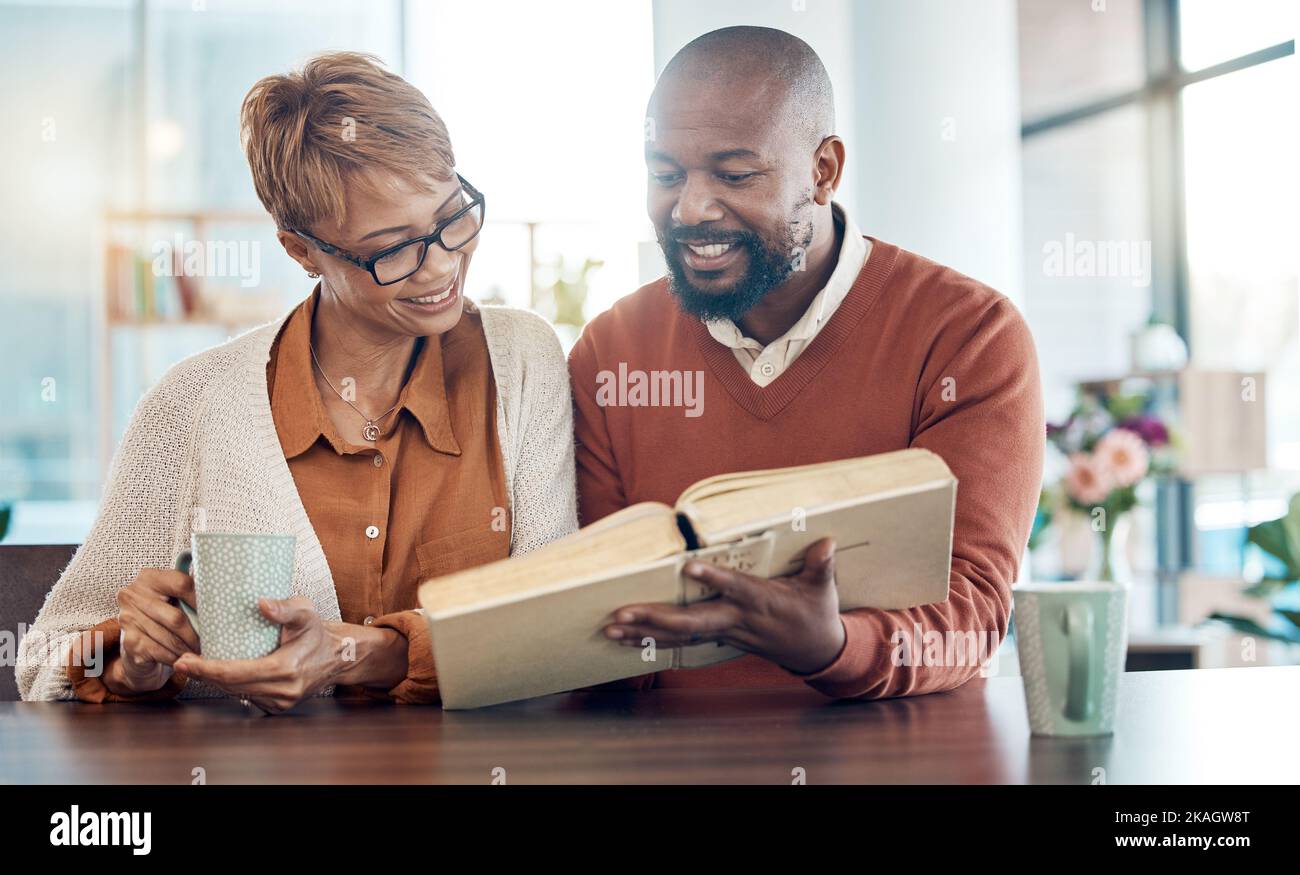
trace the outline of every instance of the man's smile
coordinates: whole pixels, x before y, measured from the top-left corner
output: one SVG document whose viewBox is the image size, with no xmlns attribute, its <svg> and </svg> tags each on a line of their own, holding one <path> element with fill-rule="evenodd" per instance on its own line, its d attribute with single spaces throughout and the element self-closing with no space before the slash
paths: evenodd
<svg viewBox="0 0 1300 875">
<path fill-rule="evenodd" d="M 732 265 L 744 251 L 744 247 L 734 243 L 712 243 L 703 245 L 679 243 L 679 251 L 686 266 L 696 272 L 715 272 L 723 270 Z"/>
</svg>

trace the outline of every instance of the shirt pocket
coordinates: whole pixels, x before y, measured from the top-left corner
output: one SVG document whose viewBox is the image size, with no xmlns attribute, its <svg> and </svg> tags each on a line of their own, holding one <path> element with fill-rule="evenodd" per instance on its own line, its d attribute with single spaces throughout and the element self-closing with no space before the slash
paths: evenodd
<svg viewBox="0 0 1300 875">
<path fill-rule="evenodd" d="M 510 547 L 509 531 L 495 531 L 490 528 L 480 527 L 443 536 L 416 546 L 415 552 L 422 579 L 438 577 L 509 557 Z"/>
</svg>

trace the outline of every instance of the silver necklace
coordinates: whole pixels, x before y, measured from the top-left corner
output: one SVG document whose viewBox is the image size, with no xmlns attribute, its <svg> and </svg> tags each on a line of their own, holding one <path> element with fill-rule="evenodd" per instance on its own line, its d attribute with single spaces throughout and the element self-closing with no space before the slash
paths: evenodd
<svg viewBox="0 0 1300 875">
<path fill-rule="evenodd" d="M 331 382 L 319 362 L 314 349 L 314 345 L 308 343 L 314 364 L 329 387 L 346 403 L 366 421 L 362 429 L 362 434 L 365 440 L 374 443 L 383 433 L 377 425 L 399 406 L 400 402 L 394 404 L 388 411 L 373 419 L 367 416 L 341 393 Z"/>
</svg>

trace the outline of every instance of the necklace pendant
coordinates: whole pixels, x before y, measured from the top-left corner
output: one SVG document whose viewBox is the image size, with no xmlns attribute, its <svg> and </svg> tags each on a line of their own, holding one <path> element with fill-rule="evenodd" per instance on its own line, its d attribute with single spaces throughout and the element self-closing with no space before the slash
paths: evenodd
<svg viewBox="0 0 1300 875">
<path fill-rule="evenodd" d="M 368 441 L 373 442 L 377 440 L 381 433 L 378 427 L 372 422 L 372 421 L 368 421 L 362 430 L 363 437 Z"/>
</svg>

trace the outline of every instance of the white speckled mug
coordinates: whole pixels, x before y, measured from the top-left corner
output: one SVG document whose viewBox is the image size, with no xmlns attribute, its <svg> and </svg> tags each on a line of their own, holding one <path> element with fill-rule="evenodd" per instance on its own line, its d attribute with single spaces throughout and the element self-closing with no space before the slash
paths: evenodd
<svg viewBox="0 0 1300 875">
<path fill-rule="evenodd" d="M 193 610 L 181 600 L 179 604 L 198 633 L 203 657 L 219 659 L 252 659 L 268 655 L 278 647 L 280 626 L 264 618 L 258 608 L 258 598 L 285 599 L 290 597 L 296 538 L 292 535 L 276 535 L 202 532 L 191 535 L 191 549 L 182 551 L 174 561 L 174 569 L 193 575 L 196 605 Z"/>
<path fill-rule="evenodd" d="M 1114 729 L 1118 682 L 1125 663 L 1127 636 L 1126 611 L 1127 592 L 1122 585 L 1103 582 L 1068 582 L 1060 583 L 1027 583 L 1013 588 L 1016 641 L 1032 734 L 1054 736 L 1090 736 L 1111 734 Z"/>
</svg>

